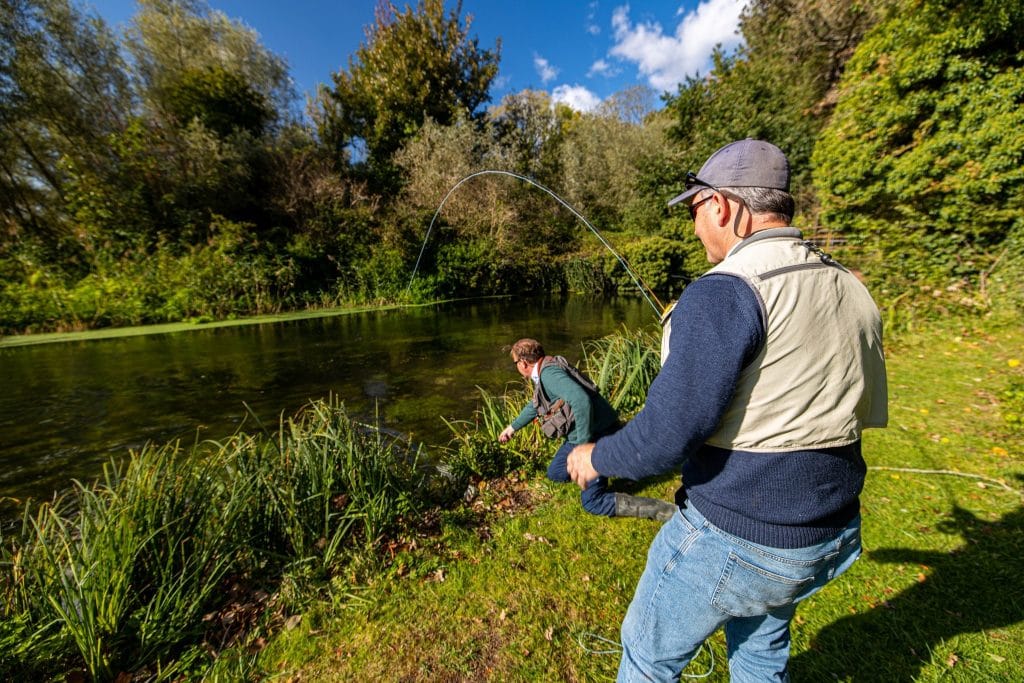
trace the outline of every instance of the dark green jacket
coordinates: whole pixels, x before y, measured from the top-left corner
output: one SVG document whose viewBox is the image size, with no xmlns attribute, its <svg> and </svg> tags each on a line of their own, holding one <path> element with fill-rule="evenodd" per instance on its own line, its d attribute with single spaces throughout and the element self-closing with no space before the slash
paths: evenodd
<svg viewBox="0 0 1024 683">
<path fill-rule="evenodd" d="M 575 419 L 574 427 L 565 438 L 571 443 L 578 444 L 593 441 L 595 436 L 608 430 L 618 422 L 618 415 L 603 396 L 584 387 L 577 382 L 563 369 L 552 363 L 542 365 L 540 379 L 545 393 L 552 402 L 560 398 L 566 401 L 572 409 Z M 531 401 L 522 410 L 511 425 L 516 432 L 526 426 L 538 416 L 537 406 Z"/>
</svg>

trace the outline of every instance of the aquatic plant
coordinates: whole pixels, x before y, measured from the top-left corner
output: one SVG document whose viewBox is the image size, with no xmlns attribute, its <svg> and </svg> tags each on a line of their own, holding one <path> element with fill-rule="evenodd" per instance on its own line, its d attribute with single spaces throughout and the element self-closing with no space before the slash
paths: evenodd
<svg viewBox="0 0 1024 683">
<path fill-rule="evenodd" d="M 187 449 L 177 444 L 145 447 L 124 464 L 110 463 L 99 481 L 89 484 L 77 482 L 71 491 L 51 501 L 25 507 L 20 530 L 0 543 L 0 675 L 36 678 L 81 667 L 95 680 L 111 680 L 122 671 L 158 670 L 167 676 L 206 652 L 198 647 L 217 613 L 233 598 L 225 587 L 259 579 L 263 586 L 283 585 L 305 575 L 328 580 L 345 558 L 371 549 L 418 508 L 425 474 L 417 467 L 418 449 L 350 419 L 339 400 L 311 402 L 296 418 L 282 420 L 278 432 L 239 433 L 223 442 L 206 442 Z"/>
</svg>

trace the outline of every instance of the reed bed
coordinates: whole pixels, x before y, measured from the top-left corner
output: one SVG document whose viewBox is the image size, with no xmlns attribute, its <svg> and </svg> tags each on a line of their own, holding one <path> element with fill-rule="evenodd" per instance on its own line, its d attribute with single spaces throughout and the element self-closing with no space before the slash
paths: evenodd
<svg viewBox="0 0 1024 683">
<path fill-rule="evenodd" d="M 280 585 L 306 576 L 323 585 L 352 558 L 363 555 L 420 508 L 426 475 L 418 465 L 419 450 L 350 419 L 338 400 L 310 403 L 296 418 L 281 421 L 278 432 L 239 433 L 223 442 L 209 442 L 187 449 L 175 444 L 141 449 L 124 464 L 110 463 L 99 480 L 90 484 L 76 482 L 72 490 L 52 501 L 25 506 L 19 531 L 0 539 L 0 679 L 41 680 L 69 670 L 84 670 L 92 680 L 113 680 L 122 672 L 144 672 L 156 679 L 179 677 L 190 666 L 203 667 L 214 653 L 203 638 L 212 616 L 226 607 L 227 584 Z"/>
<path fill-rule="evenodd" d="M 655 331 L 647 328 L 632 331 L 624 328 L 619 333 L 586 342 L 584 346 L 584 368 L 602 394 L 623 417 L 633 414 L 643 406 L 649 386 L 660 369 L 660 339 Z"/>
</svg>

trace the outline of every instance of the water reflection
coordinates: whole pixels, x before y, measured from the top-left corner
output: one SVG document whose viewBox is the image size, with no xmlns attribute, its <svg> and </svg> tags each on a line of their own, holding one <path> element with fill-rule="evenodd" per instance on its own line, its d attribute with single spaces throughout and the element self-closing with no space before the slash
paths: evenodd
<svg viewBox="0 0 1024 683">
<path fill-rule="evenodd" d="M 0 396 L 0 497 L 48 497 L 75 478 L 90 479 L 98 475 L 105 461 L 151 442 L 221 438 L 234 432 L 246 417 L 246 403 L 264 423 L 275 424 L 283 411 L 288 416 L 310 400 L 334 394 L 342 398 L 351 413 L 367 421 L 379 415 L 382 425 L 429 443 L 445 443 L 448 431 L 439 417 L 468 418 L 476 404 L 477 385 L 496 393 L 515 379 L 502 348 L 521 336 L 535 336 L 553 352 L 578 360 L 582 342 L 626 326 L 632 329 L 655 324 L 650 308 L 640 299 L 602 300 L 583 296 L 550 300 L 500 299 L 157 335 L 0 349 L 4 390 Z"/>
</svg>

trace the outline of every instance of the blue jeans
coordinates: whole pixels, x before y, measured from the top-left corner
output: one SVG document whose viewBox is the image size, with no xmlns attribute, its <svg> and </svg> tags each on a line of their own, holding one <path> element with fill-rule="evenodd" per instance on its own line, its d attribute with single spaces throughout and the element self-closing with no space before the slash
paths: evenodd
<svg viewBox="0 0 1024 683">
<path fill-rule="evenodd" d="M 826 583 L 846 570 L 860 554 L 860 520 L 859 515 L 833 540 L 799 549 L 776 549 L 751 543 L 713 526 L 688 502 L 661 529 L 649 549 L 647 563 L 621 628 L 623 652 L 617 679 L 620 683 L 643 681 L 675 681 L 706 639 L 720 627 L 724 627 L 728 651 L 730 679 L 733 683 L 752 681 L 788 681 L 789 626 L 798 602 L 816 592 Z"/>
<path fill-rule="evenodd" d="M 588 483 L 587 489 L 581 492 L 581 504 L 586 511 L 595 515 L 614 516 L 615 510 L 615 494 L 608 491 L 608 481 L 606 477 L 600 476 Z M 565 441 L 556 453 L 548 467 L 547 476 L 551 481 L 562 483 L 570 482 L 571 478 L 567 470 L 567 459 L 575 444 Z"/>
</svg>

